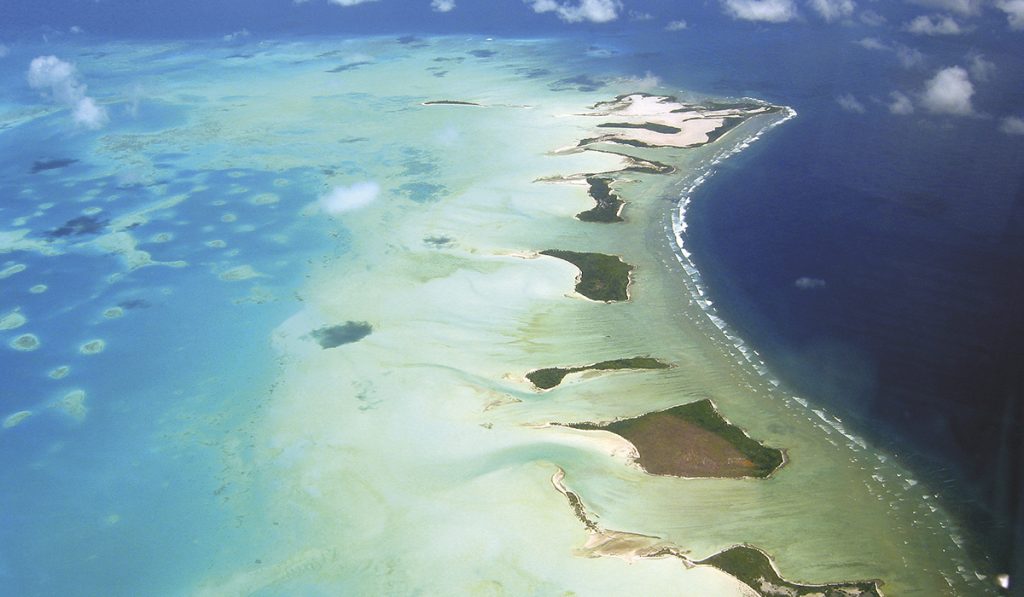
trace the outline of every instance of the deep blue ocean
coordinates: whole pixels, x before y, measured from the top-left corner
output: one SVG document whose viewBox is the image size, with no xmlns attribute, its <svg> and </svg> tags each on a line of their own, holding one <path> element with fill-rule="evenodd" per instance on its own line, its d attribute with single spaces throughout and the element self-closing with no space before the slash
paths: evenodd
<svg viewBox="0 0 1024 597">
<path fill-rule="evenodd" d="M 799 115 L 723 166 L 698 192 L 688 213 L 690 247 L 721 315 L 756 348 L 789 390 L 831 408 L 855 431 L 885 445 L 936 488 L 954 511 L 972 523 L 977 545 L 1004 567 L 1023 560 L 1013 535 L 1024 531 L 1024 444 L 1020 433 L 1024 408 L 1024 136 L 1000 133 L 998 119 L 1024 109 L 1024 33 L 1007 31 L 1000 14 L 990 11 L 977 18 L 973 34 L 955 37 L 917 37 L 897 29 L 824 23 L 810 17 L 783 26 L 738 22 L 724 15 L 715 1 L 693 7 L 667 1 L 627 2 L 622 18 L 610 24 L 563 24 L 548 15 L 533 14 L 518 1 L 476 2 L 464 0 L 448 15 L 430 11 L 427 2 L 376 2 L 344 9 L 321 2 L 73 2 L 6 0 L 0 8 L 0 41 L 12 47 L 8 62 L 18 56 L 18 41 L 77 35 L 100 39 L 210 37 L 247 29 L 252 36 L 467 33 L 513 36 L 577 35 L 582 51 L 597 49 L 607 56 L 607 71 L 657 75 L 666 85 L 714 96 L 751 96 L 794 107 Z M 886 105 L 894 89 L 913 94 L 937 68 L 968 63 L 977 54 L 996 65 L 993 73 L 975 80 L 975 115 L 958 117 L 924 114 L 892 115 Z M 922 53 L 920 64 L 906 68 L 893 50 L 871 50 L 855 42 L 868 37 L 910 45 Z M 876 7 L 893 25 L 921 11 L 909 4 Z M 849 93 L 859 100 L 864 112 L 844 110 L 836 99 Z M 665 31 L 664 22 L 683 17 L 689 24 L 684 31 Z M 183 342 L 168 328 L 164 341 Z M 155 372 L 135 371 L 140 380 Z"/>
</svg>

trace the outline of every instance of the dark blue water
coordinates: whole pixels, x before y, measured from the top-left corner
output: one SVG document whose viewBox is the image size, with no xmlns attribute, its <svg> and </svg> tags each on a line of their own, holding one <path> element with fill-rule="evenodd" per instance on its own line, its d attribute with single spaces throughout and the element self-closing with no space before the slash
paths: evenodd
<svg viewBox="0 0 1024 597">
<path fill-rule="evenodd" d="M 725 95 L 749 94 L 794 106 L 800 115 L 730 162 L 699 190 L 688 213 L 689 246 L 721 314 L 757 349 L 789 389 L 832 409 L 858 431 L 896 453 L 943 495 L 949 507 L 975 530 L 976 547 L 1005 568 L 1015 557 L 1015 534 L 1019 529 L 1022 372 L 1024 309 L 1024 142 L 998 132 L 991 116 L 958 118 L 921 115 L 898 118 L 874 101 L 915 78 L 899 66 L 881 67 L 876 56 L 856 49 L 851 42 L 861 33 L 847 32 L 846 46 L 825 40 L 837 31 L 806 29 L 796 34 L 763 34 L 752 40 L 710 35 L 680 50 L 682 64 L 696 64 L 701 75 L 680 75 L 691 87 Z M 999 111 L 1007 97 L 1019 97 L 1020 66 L 1002 60 L 1003 80 L 977 84 L 977 111 Z M 844 112 L 836 96 L 852 92 L 864 102 L 867 114 Z M 930 60 L 934 66 L 963 62 L 965 48 Z M 984 50 L 992 58 L 1007 50 L 999 42 Z M 805 289 L 795 284 L 800 277 L 818 281 Z M 807 52 L 816 52 L 820 60 L 807 61 Z"/>
</svg>

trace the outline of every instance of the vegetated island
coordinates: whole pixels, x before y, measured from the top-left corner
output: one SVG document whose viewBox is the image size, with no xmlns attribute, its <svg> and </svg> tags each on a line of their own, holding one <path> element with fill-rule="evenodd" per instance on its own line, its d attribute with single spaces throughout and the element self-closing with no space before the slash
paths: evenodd
<svg viewBox="0 0 1024 597">
<path fill-rule="evenodd" d="M 623 221 L 620 212 L 624 202 L 609 186 L 614 179 L 597 176 L 590 176 L 585 179 L 589 185 L 589 194 L 595 201 L 597 205 L 593 208 L 575 215 L 579 220 L 588 222 L 611 223 Z"/>
<path fill-rule="evenodd" d="M 473 102 L 464 101 L 456 100 L 430 100 L 422 103 L 422 105 L 444 105 L 467 106 L 476 106 L 480 108 L 481 104 Z"/>
<path fill-rule="evenodd" d="M 746 544 L 733 546 L 702 560 L 693 560 L 682 547 L 656 537 L 627 532 L 604 529 L 590 516 L 581 497 L 566 487 L 564 482 L 565 472 L 560 467 L 551 478 L 552 485 L 566 497 L 576 516 L 587 530 L 588 538 L 584 546 L 578 550 L 581 555 L 589 557 L 617 557 L 627 559 L 656 559 L 673 557 L 681 561 L 685 567 L 708 566 L 718 569 L 748 586 L 760 597 L 882 597 L 879 580 L 854 581 L 823 584 L 805 584 L 784 579 L 776 568 L 769 555 L 760 549 Z"/>
<path fill-rule="evenodd" d="M 846 583 L 820 585 L 800 584 L 783 579 L 768 555 L 763 551 L 750 545 L 737 545 L 694 563 L 698 565 L 709 565 L 728 573 L 752 588 L 764 597 L 794 597 L 798 596 L 855 597 L 881 597 L 878 581 L 858 581 Z"/>
<path fill-rule="evenodd" d="M 560 368 L 542 368 L 527 373 L 526 378 L 539 389 L 546 390 L 558 386 L 567 375 L 589 370 L 655 369 L 661 369 L 670 368 L 669 364 L 650 357 L 635 357 L 630 358 L 602 361 L 594 364 L 576 367 Z"/>
<path fill-rule="evenodd" d="M 539 252 L 540 254 L 564 260 L 576 266 L 581 272 L 575 288 L 577 292 L 591 300 L 609 302 L 623 301 L 628 300 L 628 287 L 633 266 L 624 262 L 617 256 L 594 253 L 585 253 L 552 249 Z"/>
<path fill-rule="evenodd" d="M 723 418 L 709 399 L 704 400 L 605 424 L 581 423 L 566 426 L 583 430 L 604 430 L 617 434 L 633 444 L 638 453 L 637 462 L 649 474 L 696 478 L 722 478 L 769 477 L 785 463 L 784 451 L 765 446 L 746 435 L 744 431 Z"/>
</svg>

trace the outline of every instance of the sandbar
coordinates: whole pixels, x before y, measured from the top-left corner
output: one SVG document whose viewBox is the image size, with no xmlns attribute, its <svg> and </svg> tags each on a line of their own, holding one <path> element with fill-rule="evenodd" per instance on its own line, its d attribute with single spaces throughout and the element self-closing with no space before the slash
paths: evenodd
<svg viewBox="0 0 1024 597">
<path fill-rule="evenodd" d="M 615 132 L 580 141 L 580 145 L 605 142 L 617 143 L 639 147 L 667 147 L 684 148 L 700 146 L 712 142 L 748 117 L 765 113 L 774 107 L 754 102 L 725 104 L 685 104 L 672 97 L 637 93 L 619 96 L 612 100 L 596 104 L 588 116 L 614 119 L 596 125 Z"/>
</svg>

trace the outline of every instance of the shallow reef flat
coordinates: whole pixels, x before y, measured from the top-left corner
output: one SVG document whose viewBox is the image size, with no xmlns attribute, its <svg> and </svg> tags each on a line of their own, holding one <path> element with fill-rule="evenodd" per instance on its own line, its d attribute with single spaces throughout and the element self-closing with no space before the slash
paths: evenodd
<svg viewBox="0 0 1024 597">
<path fill-rule="evenodd" d="M 335 217 L 352 233 L 350 253 L 319 268 L 301 291 L 304 307 L 274 333 L 284 366 L 266 424 L 267 440 L 294 455 L 274 466 L 281 484 L 298 488 L 287 503 L 318 524 L 296 531 L 307 547 L 329 548 L 340 554 L 329 568 L 365 590 L 479 591 L 483 585 L 511 592 L 544 592 L 556 586 L 581 591 L 662 594 L 772 594 L 739 566 L 686 565 L 677 558 L 642 558 L 643 566 L 621 567 L 624 551 L 588 547 L 593 537 L 545 481 L 557 467 L 567 471 L 580 502 L 627 536 L 673 546 L 693 564 L 741 544 L 768 555 L 779 573 L 763 582 L 806 593 L 861 587 L 870 595 L 875 577 L 897 592 L 906 587 L 948 588 L 941 570 L 955 569 L 963 555 L 950 540 L 941 511 L 932 514 L 912 490 L 875 481 L 906 474 L 819 425 L 820 419 L 731 358 L 696 303 L 688 302 L 684 275 L 672 256 L 662 198 L 699 162 L 738 146 L 785 116 L 772 106 L 748 100 L 724 106 L 623 92 L 557 92 L 494 65 L 545 62 L 536 43 L 494 44 L 496 56 L 443 64 L 465 76 L 438 78 L 418 75 L 416 67 L 459 53 L 455 40 L 434 40 L 399 61 L 379 62 L 345 73 L 348 84 L 388 97 L 396 80 L 408 102 L 391 115 L 386 133 L 366 134 L 355 119 L 348 136 L 373 138 L 374 147 L 415 132 L 422 141 L 407 167 L 410 180 L 444 187 L 427 203 L 401 193 Z M 647 472 L 629 463 L 664 445 L 679 425 L 704 439 L 696 457 L 733 459 L 734 470 L 715 463 L 695 480 Z M 534 371 L 537 363 L 563 363 L 543 385 L 580 362 L 613 363 L 625 354 L 658 354 L 671 368 L 604 375 L 579 370 L 580 381 L 540 394 L 518 371 Z M 624 201 L 628 216 L 612 227 L 574 217 L 594 205 L 589 178 L 600 177 Z M 635 446 L 608 433 L 549 426 L 547 421 L 655 421 Z M 308 339 L 309 332 L 340 321 L 373 322 L 373 334 L 328 351 Z M 487 109 L 460 110 L 458 123 L 437 116 L 444 107 L 423 104 L 438 97 L 483 104 Z M 458 159 L 448 142 L 460 148 L 488 147 L 488 161 Z M 711 397 L 722 416 L 671 413 L 683 401 L 706 411 Z M 504 565 L 467 569 L 450 562 L 479 560 L 480 553 Z M 365 167 L 364 177 L 385 181 L 389 160 L 378 170 Z M 392 548 L 429 540 L 430 554 Z M 591 301 L 567 300 L 564 289 L 576 278 L 577 292 Z M 655 123 L 660 127 L 601 127 L 624 122 Z M 386 583 L 372 570 L 398 570 Z M 429 572 L 439 566 L 447 570 L 443 583 Z M 901 558 L 880 556 L 892 547 Z"/>
</svg>

